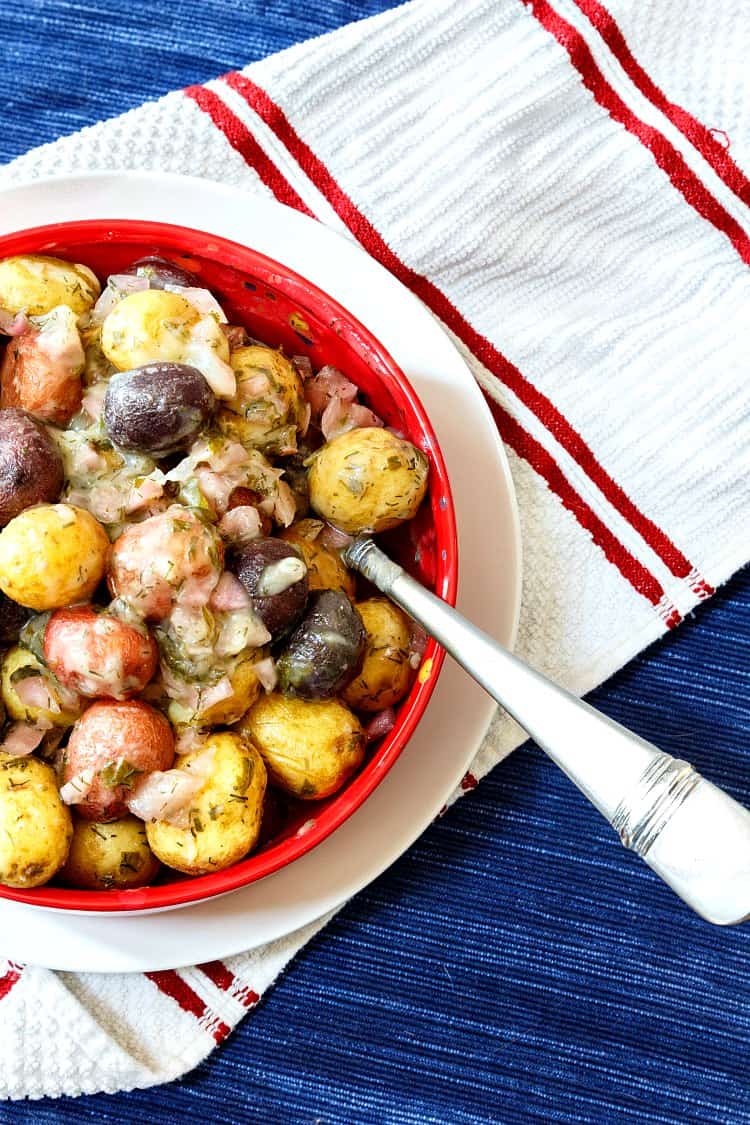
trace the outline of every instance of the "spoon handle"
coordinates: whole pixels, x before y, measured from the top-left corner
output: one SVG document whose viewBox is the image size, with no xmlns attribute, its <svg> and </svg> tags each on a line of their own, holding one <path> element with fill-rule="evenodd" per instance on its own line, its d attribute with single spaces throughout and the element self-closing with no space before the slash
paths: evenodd
<svg viewBox="0 0 750 1125">
<path fill-rule="evenodd" d="M 623 844 L 636 852 L 683 900 L 708 921 L 718 924 L 738 923 L 750 917 L 750 812 L 719 788 L 703 778 L 689 763 L 669 756 L 567 692 L 523 662 L 418 583 L 367 538 L 358 539 L 345 549 L 343 558 L 416 620 L 525 730 L 578 787 L 617 831 Z"/>
</svg>

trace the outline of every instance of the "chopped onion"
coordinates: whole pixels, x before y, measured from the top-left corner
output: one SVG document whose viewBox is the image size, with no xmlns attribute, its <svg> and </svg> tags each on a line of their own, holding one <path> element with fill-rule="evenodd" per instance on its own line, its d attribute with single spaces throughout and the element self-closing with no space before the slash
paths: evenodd
<svg viewBox="0 0 750 1125">
<path fill-rule="evenodd" d="M 227 613 L 215 645 L 215 652 L 220 657 L 237 655 L 247 648 L 259 648 L 271 641 L 271 634 L 260 619 L 250 607 Z"/>
<path fill-rule="evenodd" d="M 306 382 L 304 388 L 306 400 L 310 403 L 314 420 L 318 423 L 332 398 L 337 398 L 344 402 L 352 402 L 356 399 L 358 391 L 356 385 L 349 380 L 337 369 L 329 365 L 322 368 L 318 375 Z"/>
<path fill-rule="evenodd" d="M 14 686 L 17 697 L 24 706 L 38 708 L 55 713 L 60 713 L 61 709 L 59 704 L 42 674 L 25 677 L 12 686 Z"/>
<path fill-rule="evenodd" d="M 45 731 L 41 727 L 24 722 L 15 722 L 10 726 L 0 747 L 1 752 L 18 757 L 27 756 L 37 749 L 44 737 Z"/>
<path fill-rule="evenodd" d="M 164 290 L 181 295 L 202 315 L 212 315 L 222 324 L 227 324 L 227 318 L 221 306 L 215 297 L 208 289 L 195 287 L 187 287 L 165 283 Z"/>
<path fill-rule="evenodd" d="M 148 289 L 150 284 L 147 278 L 124 274 L 116 274 L 110 276 L 104 289 L 91 311 L 90 318 L 92 324 L 97 324 L 102 322 L 120 301 L 130 294 Z"/>
<path fill-rule="evenodd" d="M 317 537 L 318 543 L 330 550 L 335 551 L 339 551 L 350 545 L 353 541 L 353 537 L 329 524 L 325 523 Z"/>
<path fill-rule="evenodd" d="M 429 637 L 418 623 L 411 621 L 412 630 L 409 647 L 409 664 L 414 669 L 418 668 L 422 661 Z"/>
<path fill-rule="evenodd" d="M 233 696 L 233 687 L 230 678 L 225 674 L 217 683 L 199 693 L 199 705 L 201 713 L 205 712 L 218 703 Z"/>
<path fill-rule="evenodd" d="M 220 612 L 230 612 L 244 609 L 250 606 L 250 597 L 245 588 L 235 575 L 226 570 L 222 575 L 211 597 L 209 605 L 213 609 Z"/>
<path fill-rule="evenodd" d="M 88 768 L 75 775 L 60 788 L 60 797 L 64 804 L 69 805 L 79 804 L 86 800 L 94 782 L 96 771 L 92 768 Z"/>
<path fill-rule="evenodd" d="M 231 352 L 245 346 L 246 346 L 248 337 L 245 328 L 239 325 L 222 324 L 222 329 L 227 339 Z"/>
<path fill-rule="evenodd" d="M 395 724 L 396 718 L 394 708 L 390 707 L 376 713 L 365 729 L 366 740 L 369 742 L 382 738 L 392 730 Z"/>
<path fill-rule="evenodd" d="M 189 827 L 188 806 L 203 787 L 212 769 L 214 750 L 208 750 L 198 756 L 184 769 L 173 769 L 165 771 L 153 771 L 137 782 L 126 798 L 126 803 L 130 812 L 144 821 L 160 820 L 181 828 Z"/>
<path fill-rule="evenodd" d="M 241 545 L 248 543 L 262 535 L 262 525 L 258 510 L 250 505 L 241 505 L 226 512 L 218 524 L 220 534 L 234 544 Z"/>
<path fill-rule="evenodd" d="M 291 361 L 301 379 L 305 382 L 313 377 L 313 371 L 312 364 L 308 356 L 300 355 L 296 355 L 291 357 Z"/>
<path fill-rule="evenodd" d="M 27 331 L 29 327 L 29 322 L 25 313 L 21 312 L 16 314 L 12 314 L 0 308 L 0 333 L 11 337 L 21 335 Z"/>
<path fill-rule="evenodd" d="M 352 429 L 368 427 L 383 427 L 383 421 L 370 410 L 359 403 L 346 401 L 339 396 L 334 396 L 330 400 L 321 417 L 320 424 L 324 438 L 328 441 Z"/>
<path fill-rule="evenodd" d="M 278 676 L 275 663 L 272 657 L 269 656 L 257 662 L 253 665 L 257 678 L 265 692 L 269 693 L 273 691 L 277 685 L 278 681 Z"/>
</svg>

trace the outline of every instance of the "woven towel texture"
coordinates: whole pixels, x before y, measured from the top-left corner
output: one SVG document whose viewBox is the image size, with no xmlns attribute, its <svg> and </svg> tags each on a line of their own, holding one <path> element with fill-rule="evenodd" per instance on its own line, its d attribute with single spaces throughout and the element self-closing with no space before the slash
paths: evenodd
<svg viewBox="0 0 750 1125">
<path fill-rule="evenodd" d="M 677 620 L 747 558 L 747 490 L 740 486 L 748 451 L 747 405 L 741 371 L 747 286 L 745 237 L 732 187 L 700 156 L 653 150 L 589 91 L 591 75 L 570 64 L 571 22 L 564 34 L 550 34 L 569 7 L 470 4 L 420 4 L 260 63 L 243 78 L 167 99 L 121 120 L 23 157 L 8 169 L 4 179 L 89 167 L 162 166 L 240 183 L 250 191 L 268 191 L 228 131 L 215 127 L 217 107 L 274 145 L 283 179 L 313 213 L 358 237 L 431 305 L 453 331 L 486 392 L 510 450 L 524 527 L 527 580 L 521 646 L 527 656 L 578 691 L 589 689 Z M 13 1032 L 4 1045 L 3 1070 L 10 1096 L 145 1085 L 190 1069 L 240 1016 L 249 993 L 261 993 L 306 934 L 261 956 L 235 960 L 233 988 L 210 988 L 196 970 L 181 979 L 211 1001 L 199 1028 L 145 979 L 117 982 L 27 972 L 8 989 L 3 1011 Z M 472 772 L 479 777 L 519 740 L 517 730 L 498 722 Z M 63 1025 L 74 1028 L 72 1039 L 48 1057 L 42 1050 Z M 276 98 L 276 116 L 262 126 L 258 87 Z M 711 186 L 713 205 L 707 207 L 693 165 Z M 136 1006 L 149 1014 L 145 1037 L 131 1016 Z M 725 1085 L 719 1081 L 704 1110 L 716 1112 Z M 495 75 L 497 52 L 514 63 Z M 345 205 L 330 187 L 330 174 L 345 191 Z M 616 88 L 639 98 L 619 74 Z M 212 23 L 211 52 L 220 40 Z M 639 871 L 635 887 L 651 878 Z"/>
</svg>

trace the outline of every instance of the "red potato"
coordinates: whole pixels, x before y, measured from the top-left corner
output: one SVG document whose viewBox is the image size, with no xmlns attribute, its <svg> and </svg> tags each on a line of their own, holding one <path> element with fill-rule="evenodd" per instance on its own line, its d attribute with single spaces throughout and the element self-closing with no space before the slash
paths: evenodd
<svg viewBox="0 0 750 1125">
<path fill-rule="evenodd" d="M 76 326 L 75 316 L 70 309 L 63 307 L 53 310 L 46 318 L 39 318 L 40 325 L 12 338 L 8 344 L 0 372 L 0 407 L 5 408 L 22 408 L 43 421 L 65 425 L 80 407 L 82 395 L 81 373 L 84 365 L 84 353 Z"/>
<path fill-rule="evenodd" d="M 207 604 L 223 572 L 223 546 L 219 534 L 190 510 L 179 505 L 173 505 L 164 512 L 127 527 L 114 543 L 110 555 L 108 581 L 112 595 L 123 598 L 143 619 L 158 621 L 168 616 L 174 606 L 201 607 Z"/>
<path fill-rule="evenodd" d="M 89 605 L 56 610 L 52 615 L 44 632 L 44 656 L 46 663 L 60 682 L 80 694 L 92 698 L 128 699 L 142 691 L 155 674 L 159 652 L 153 637 L 106 613 L 98 613 Z"/>
<path fill-rule="evenodd" d="M 127 814 L 126 800 L 136 781 L 154 770 L 164 771 L 170 768 L 175 756 L 173 731 L 168 721 L 157 711 L 141 701 L 101 701 L 92 705 L 75 724 L 65 753 L 64 782 L 80 785 L 80 797 L 75 801 L 77 813 L 85 820 L 101 822 L 118 820 Z"/>
</svg>

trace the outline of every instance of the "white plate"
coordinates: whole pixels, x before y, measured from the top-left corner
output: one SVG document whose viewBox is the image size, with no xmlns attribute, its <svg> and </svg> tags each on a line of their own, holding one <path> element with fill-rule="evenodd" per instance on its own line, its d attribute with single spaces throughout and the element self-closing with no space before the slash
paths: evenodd
<svg viewBox="0 0 750 1125">
<path fill-rule="evenodd" d="M 456 349 L 425 307 L 355 243 L 291 209 L 208 181 L 165 175 L 108 173 L 49 179 L 0 192 L 0 233 L 61 221 L 89 218 L 142 218 L 190 226 L 245 243 L 292 267 L 340 300 L 384 343 L 413 383 L 427 409 L 445 455 L 456 504 L 459 539 L 459 608 L 509 647 L 514 643 L 521 592 L 520 535 L 513 486 L 497 431 L 472 376 Z M 380 786 L 349 820 L 314 850 L 282 870 L 246 888 L 202 904 L 156 913 L 109 916 L 57 912 L 0 900 L 1 953 L 12 960 L 72 971 L 151 971 L 223 958 L 285 935 L 325 914 L 363 888 L 401 855 L 433 819 L 462 776 L 479 746 L 493 712 L 493 703 L 452 662 L 446 661 L 433 697 L 412 740 Z"/>
</svg>

